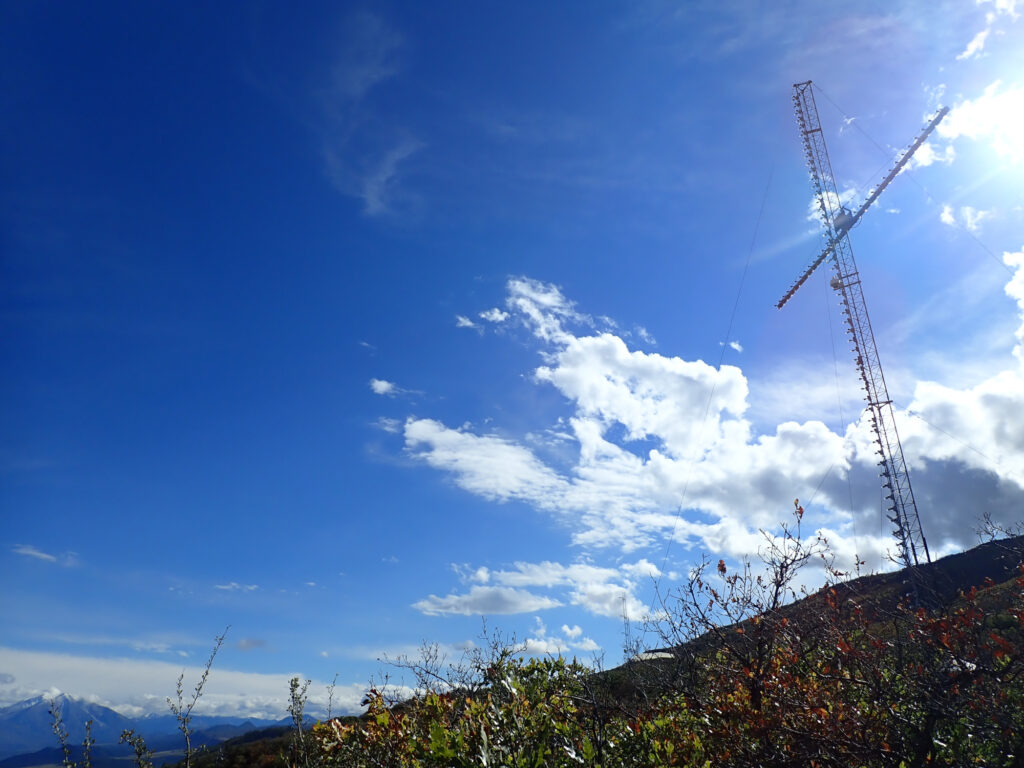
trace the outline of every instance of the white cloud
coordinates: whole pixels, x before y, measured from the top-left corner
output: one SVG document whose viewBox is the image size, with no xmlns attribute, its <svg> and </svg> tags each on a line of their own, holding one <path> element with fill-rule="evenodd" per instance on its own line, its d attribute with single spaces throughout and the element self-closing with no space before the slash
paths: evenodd
<svg viewBox="0 0 1024 768">
<path fill-rule="evenodd" d="M 461 315 L 456 315 L 456 328 L 477 328 L 477 325 L 472 320 L 465 316 Z"/>
<path fill-rule="evenodd" d="M 398 175 L 398 166 L 425 146 L 417 139 L 403 139 L 384 154 L 374 166 L 365 173 L 361 180 L 361 196 L 364 202 L 364 213 L 374 216 L 392 212 L 392 200 Z"/>
<path fill-rule="evenodd" d="M 1014 22 L 1018 17 L 1015 8 L 1018 0 L 975 0 L 978 6 L 994 3 L 994 11 L 988 11 L 985 15 L 986 26 L 972 38 L 963 52 L 956 56 L 957 61 L 967 60 L 978 57 L 982 54 L 988 38 L 995 24 L 1002 15 L 1009 15 Z"/>
<path fill-rule="evenodd" d="M 493 323 L 501 323 L 506 321 L 510 317 L 509 313 L 503 311 L 497 308 L 493 308 L 479 313 L 480 318 Z"/>
<path fill-rule="evenodd" d="M 660 570 L 656 565 L 643 558 L 637 562 L 632 564 L 624 564 L 620 566 L 621 571 L 634 578 L 656 579 L 662 575 Z"/>
<path fill-rule="evenodd" d="M 1017 344 L 1014 349 L 1014 354 L 1023 368 L 1024 366 L 1024 247 L 1017 253 L 1004 252 L 1003 257 L 1005 263 L 1015 270 L 1011 279 L 1004 289 L 1006 294 L 1016 302 L 1021 320 L 1021 324 L 1016 333 Z"/>
<path fill-rule="evenodd" d="M 593 325 L 592 318 L 577 312 L 574 304 L 563 295 L 559 287 L 524 277 L 512 278 L 507 284 L 508 292 L 506 303 L 512 313 L 517 314 L 528 324 L 532 325 L 535 335 L 547 342 L 563 341 L 569 337 L 562 324 L 569 322 Z"/>
<path fill-rule="evenodd" d="M 962 226 L 970 232 L 975 232 L 979 230 L 981 222 L 993 216 L 993 211 L 980 210 L 970 206 L 961 206 L 958 211 L 948 204 L 943 206 L 940 216 L 940 221 L 947 226 Z"/>
<path fill-rule="evenodd" d="M 31 651 L 0 647 L 0 669 L 18 669 L 17 680 L 0 688 L 0 707 L 45 693 L 54 687 L 71 695 L 114 708 L 129 716 L 167 713 L 166 697 L 173 694 L 178 676 L 184 672 L 186 685 L 191 686 L 202 674 L 202 667 L 127 658 L 104 658 L 67 654 Z M 286 715 L 289 681 L 297 672 L 270 674 L 236 671 L 219 667 L 215 663 L 195 714 L 204 715 L 238 715 L 256 717 L 280 718 Z M 335 711 L 354 714 L 363 710 L 360 703 L 367 687 L 363 683 L 336 686 L 334 695 Z M 314 681 L 310 688 L 309 712 L 324 712 L 327 703 L 326 682 Z"/>
<path fill-rule="evenodd" d="M 626 587 L 609 583 L 590 583 L 579 585 L 571 594 L 573 603 L 583 606 L 589 611 L 597 615 L 612 618 L 636 620 L 643 620 L 648 614 L 647 607 Z"/>
<path fill-rule="evenodd" d="M 635 329 L 638 337 L 647 344 L 653 345 L 657 345 L 657 342 L 655 338 L 644 326 L 638 325 Z"/>
<path fill-rule="evenodd" d="M 413 604 L 414 608 L 427 615 L 501 615 L 527 613 L 557 607 L 561 605 L 558 601 L 520 589 L 492 586 L 473 586 L 467 594 L 452 594 L 442 597 L 431 594 L 426 598 Z"/>
<path fill-rule="evenodd" d="M 955 149 L 952 144 L 947 144 L 942 147 L 941 151 L 937 150 L 934 145 L 929 141 L 925 141 L 911 157 L 907 167 L 910 169 L 925 167 L 938 163 L 948 165 L 952 164 L 956 157 Z M 894 208 L 889 210 L 893 212 Z M 898 212 L 897 208 L 894 212 Z"/>
<path fill-rule="evenodd" d="M 259 586 L 255 584 L 240 584 L 233 581 L 226 584 L 221 584 L 215 585 L 215 589 L 226 591 L 235 591 L 250 592 L 258 590 Z"/>
<path fill-rule="evenodd" d="M 556 496 L 562 493 L 565 481 L 522 446 L 495 436 L 482 436 L 446 427 L 442 423 L 428 419 L 409 419 L 405 426 L 406 447 L 412 455 L 435 467 L 452 473 L 457 484 L 464 489 L 492 500 L 503 501 L 515 499 L 535 500 L 549 495 Z"/>
<path fill-rule="evenodd" d="M 31 545 L 17 545 L 12 548 L 12 552 L 48 562 L 56 562 L 57 558 L 55 555 L 42 551 Z"/>
<path fill-rule="evenodd" d="M 396 394 L 398 389 L 395 383 L 385 380 L 374 378 L 370 380 L 369 385 L 371 389 L 375 394 L 387 396 L 392 396 Z"/>
<path fill-rule="evenodd" d="M 519 500 L 553 515 L 571 531 L 573 543 L 590 551 L 633 552 L 668 538 L 726 557 L 755 556 L 765 542 L 758 529 L 775 530 L 793 496 L 815 500 L 804 519 L 805 532 L 825 531 L 845 567 L 863 547 L 884 547 L 887 541 L 864 533 L 877 517 L 878 486 L 872 442 L 855 379 L 838 393 L 831 366 L 796 367 L 787 381 L 760 380 L 752 398 L 758 417 L 755 428 L 746 378 L 739 369 L 630 349 L 624 340 L 610 332 L 598 332 L 557 287 L 517 277 L 508 283 L 508 314 L 534 337 L 541 364 L 532 372 L 536 385 L 553 387 L 564 397 L 570 413 L 557 426 L 566 436 L 555 453 L 535 453 L 528 438 L 476 433 L 469 424 L 456 429 L 434 419 L 408 418 L 404 429 L 406 450 L 413 457 L 446 473 L 460 488 L 492 501 Z M 991 502 L 1004 511 L 1019 508 L 1024 470 L 1024 387 L 1016 360 L 1012 371 L 974 381 L 969 389 L 937 384 L 892 383 L 897 396 L 914 391 L 912 409 L 933 425 L 962 439 L 940 438 L 901 412 L 898 417 L 909 461 L 920 474 L 920 503 L 940 505 L 958 471 L 982 473 L 970 487 L 990 487 Z M 424 600 L 418 607 L 440 613 L 472 612 L 479 605 L 508 603 L 525 612 L 534 599 L 574 605 L 596 615 L 634 618 L 645 613 L 638 588 L 659 570 L 642 558 L 631 565 L 527 563 L 486 571 L 488 589 Z M 932 517 L 926 525 L 935 551 L 971 542 L 963 511 L 977 508 L 968 502 Z M 850 416 L 842 435 L 817 420 L 778 422 L 779 403 L 786 402 L 796 418 L 835 413 L 837 396 Z M 1017 272 L 1007 291 L 1024 316 L 1023 254 L 1007 254 L 1006 260 Z M 1024 323 L 1013 354 L 1024 355 Z M 964 447 L 962 435 L 973 435 L 974 450 Z M 860 500 L 851 507 L 852 488 Z"/>
<path fill-rule="evenodd" d="M 956 56 L 956 60 L 962 60 L 974 58 L 980 55 L 984 48 L 987 39 L 991 29 L 987 27 L 973 37 L 963 52 Z"/>
<path fill-rule="evenodd" d="M 369 216 L 378 216 L 385 213 L 392 213 L 392 201 L 398 176 L 398 166 L 403 161 L 409 159 L 423 148 L 423 142 L 412 138 L 402 139 L 380 158 L 375 166 L 367 170 L 360 180 L 359 196 L 362 200 L 362 211 Z"/>
<path fill-rule="evenodd" d="M 1019 129 L 1024 123 L 1024 87 L 1015 84 L 1005 88 L 1001 81 L 997 80 L 986 87 L 982 95 L 975 99 L 962 101 L 956 104 L 936 129 L 936 133 L 949 141 L 964 137 L 974 140 L 986 140 L 1000 157 L 1015 163 L 1024 161 L 1024 133 Z"/>
<path fill-rule="evenodd" d="M 961 213 L 964 219 L 965 227 L 970 231 L 974 232 L 978 230 L 980 222 L 984 219 L 992 215 L 991 211 L 978 210 L 969 206 L 961 207 Z"/>
<path fill-rule="evenodd" d="M 566 638 L 548 636 L 545 624 L 539 617 L 535 617 L 535 625 L 532 636 L 528 636 L 524 642 L 524 652 L 530 655 L 558 655 L 565 654 L 571 650 L 577 650 L 590 652 L 600 650 L 598 644 L 588 637 L 577 639 L 583 632 L 578 626 L 571 629 L 564 624 L 562 628 Z"/>
<path fill-rule="evenodd" d="M 979 6 L 992 4 L 994 7 L 994 12 L 989 12 L 987 16 L 992 17 L 1003 14 L 1009 15 L 1012 19 L 1016 20 L 1020 15 L 1015 11 L 1019 0 L 975 0 Z"/>
<path fill-rule="evenodd" d="M 175 636 L 162 635 L 158 636 L 148 635 L 140 637 L 108 635 L 98 635 L 62 632 L 49 632 L 38 635 L 39 639 L 70 645 L 103 646 L 110 648 L 129 648 L 136 652 L 145 653 L 171 654 L 186 657 L 190 654 L 179 646 L 198 645 L 196 638 L 179 635 Z"/>
<path fill-rule="evenodd" d="M 372 89 L 384 81 L 396 75 L 400 70 L 398 58 L 403 46 L 403 38 L 385 23 L 381 17 L 368 12 L 353 13 L 347 20 L 344 39 L 338 49 L 339 55 L 332 68 L 329 97 L 336 102 L 352 103 L 362 101 Z"/>
<path fill-rule="evenodd" d="M 717 369 L 703 362 L 629 350 L 622 339 L 609 333 L 576 337 L 565 325 L 582 317 L 556 287 L 521 278 L 509 280 L 509 309 L 546 348 L 541 354 L 547 364 L 535 369 L 535 381 L 553 384 L 571 403 L 576 413 L 568 421 L 579 452 L 576 462 L 563 472 L 547 464 L 516 440 L 451 428 L 432 419 L 408 419 L 405 429 L 406 447 L 412 456 L 449 473 L 458 486 L 491 500 L 523 500 L 572 522 L 576 544 L 634 550 L 674 529 L 683 538 L 722 541 L 727 547 L 741 546 L 748 538 L 720 535 L 734 526 L 728 519 L 736 510 L 745 509 L 748 526 L 774 526 L 779 515 L 769 511 L 782 486 L 816 482 L 832 466 L 842 473 L 847 465 L 843 440 L 818 422 L 782 424 L 774 433 L 753 437 L 750 423 L 741 417 L 747 407 L 747 382 L 737 367 L 727 366 Z M 710 513 L 717 521 L 676 523 L 675 511 L 680 504 Z M 654 442 L 641 453 L 630 451 L 631 442 Z M 610 440 L 612 427 L 624 430 L 622 440 Z"/>
<path fill-rule="evenodd" d="M 636 587 L 644 581 L 660 576 L 660 570 L 644 558 L 635 563 L 609 567 L 596 566 L 588 563 L 562 564 L 550 561 L 536 563 L 516 562 L 511 570 L 487 570 L 487 580 L 502 588 L 510 588 L 516 591 L 526 588 L 556 590 L 556 604 L 560 605 L 566 602 L 581 607 L 594 615 L 620 617 L 624 615 L 631 619 L 643 619 L 648 611 L 635 595 Z M 453 601 L 451 605 L 461 605 L 465 602 L 475 602 L 474 593 L 486 598 L 487 594 L 474 587 L 468 595 L 450 595 L 445 600 Z M 430 601 L 420 601 L 426 605 L 434 606 L 439 598 L 431 596 Z M 456 570 L 462 575 L 468 570 L 460 566 Z M 523 592 L 534 598 L 540 597 L 533 592 Z"/>
<path fill-rule="evenodd" d="M 523 643 L 523 652 L 529 655 L 540 656 L 555 656 L 560 655 L 568 650 L 568 644 L 558 638 L 545 638 L 527 637 Z"/>
<path fill-rule="evenodd" d="M 840 208 L 848 206 L 854 199 L 857 195 L 857 190 L 852 187 L 846 187 L 837 195 L 828 190 L 824 191 L 825 203 L 829 211 L 832 213 L 838 212 Z M 812 197 L 808 205 L 807 221 L 815 222 L 824 227 L 825 223 L 823 214 L 816 197 Z"/>
<path fill-rule="evenodd" d="M 401 72 L 400 58 L 404 47 L 404 39 L 378 15 L 367 12 L 356 12 L 347 17 L 344 34 L 337 47 L 338 55 L 321 91 L 321 129 L 327 174 L 337 189 L 346 195 L 362 200 L 364 215 L 377 216 L 396 213 L 396 202 L 403 198 L 399 184 L 400 166 L 424 146 L 417 138 L 378 117 L 372 106 L 372 93 Z"/>
<path fill-rule="evenodd" d="M 487 584 L 490 580 L 490 571 L 485 565 L 474 569 L 468 564 L 451 563 L 451 568 L 459 577 L 460 582 L 466 583 Z"/>
</svg>

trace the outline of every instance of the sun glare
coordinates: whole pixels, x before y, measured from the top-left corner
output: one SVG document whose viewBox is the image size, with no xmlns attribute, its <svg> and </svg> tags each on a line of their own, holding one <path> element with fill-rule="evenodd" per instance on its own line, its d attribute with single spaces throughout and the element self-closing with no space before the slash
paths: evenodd
<svg viewBox="0 0 1024 768">
<path fill-rule="evenodd" d="M 938 127 L 937 132 L 945 138 L 952 140 L 962 136 L 977 140 L 986 140 L 1001 159 L 1017 164 L 1024 162 L 1024 87 L 1015 85 L 1003 90 L 1001 81 L 997 81 L 984 90 L 983 95 L 976 99 L 963 101 L 955 106 L 948 117 Z"/>
</svg>

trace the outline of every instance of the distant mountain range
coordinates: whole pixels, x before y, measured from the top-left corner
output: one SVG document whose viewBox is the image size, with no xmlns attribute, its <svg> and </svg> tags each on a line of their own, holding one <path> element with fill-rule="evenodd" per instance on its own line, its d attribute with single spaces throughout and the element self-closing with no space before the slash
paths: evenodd
<svg viewBox="0 0 1024 768">
<path fill-rule="evenodd" d="M 128 717 L 109 708 L 62 693 L 54 699 L 37 696 L 0 709 L 0 768 L 27 768 L 34 766 L 61 764 L 62 756 L 53 728 L 53 719 L 50 712 L 53 701 L 58 704 L 63 722 L 68 734 L 68 743 L 79 750 L 85 737 L 85 722 L 92 720 L 91 734 L 95 742 L 93 749 L 94 766 L 128 765 L 133 752 L 128 745 L 119 745 L 121 733 L 129 728 L 144 737 L 150 749 L 158 753 L 167 753 L 166 760 L 176 761 L 184 747 L 184 739 L 174 715 L 153 715 L 137 718 Z M 191 721 L 193 745 L 210 747 L 254 730 L 292 724 L 290 719 L 273 720 L 235 716 L 194 716 Z"/>
</svg>

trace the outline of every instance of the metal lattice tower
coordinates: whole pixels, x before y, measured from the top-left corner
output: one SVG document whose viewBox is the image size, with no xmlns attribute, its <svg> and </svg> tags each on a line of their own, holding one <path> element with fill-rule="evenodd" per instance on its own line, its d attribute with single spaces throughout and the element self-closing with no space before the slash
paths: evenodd
<svg viewBox="0 0 1024 768">
<path fill-rule="evenodd" d="M 838 293 L 875 434 L 876 451 L 880 457 L 880 472 L 901 559 L 912 572 L 921 561 L 930 562 L 930 555 L 922 528 L 887 389 L 848 233 L 926 139 L 949 109 L 942 108 L 855 213 L 850 213 L 841 203 L 821 127 L 810 81 L 794 85 L 793 101 L 816 201 L 824 227 L 825 247 L 777 304 L 780 310 L 822 262 L 830 257 L 833 271 L 831 287 Z"/>
</svg>

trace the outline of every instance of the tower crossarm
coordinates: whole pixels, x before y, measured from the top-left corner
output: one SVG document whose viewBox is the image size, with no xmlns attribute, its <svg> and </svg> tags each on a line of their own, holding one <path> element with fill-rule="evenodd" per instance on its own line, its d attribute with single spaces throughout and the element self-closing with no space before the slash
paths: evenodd
<svg viewBox="0 0 1024 768">
<path fill-rule="evenodd" d="M 793 99 L 818 210 L 825 227 L 826 245 L 817 258 L 777 305 L 780 309 L 822 262 L 831 257 L 833 270 L 832 287 L 839 295 L 844 315 L 846 330 L 851 342 L 874 434 L 883 489 L 888 505 L 901 560 L 917 575 L 916 567 L 922 560 L 930 562 L 930 556 L 920 521 L 878 353 L 848 232 L 919 148 L 948 110 L 942 108 L 880 184 L 853 215 L 842 207 L 823 136 L 810 81 L 794 85 Z"/>
<path fill-rule="evenodd" d="M 889 184 L 900 172 L 949 111 L 949 107 L 942 107 L 898 160 L 879 185 L 875 187 L 855 213 L 849 214 L 841 205 L 829 162 L 809 83 L 796 84 L 795 89 L 806 87 L 806 95 L 798 91 L 794 96 L 805 152 L 812 175 L 818 177 L 814 182 L 816 201 L 826 226 L 826 245 L 815 260 L 807 267 L 776 305 L 780 310 L 836 247 L 838 241 L 856 224 Z M 835 199 L 820 201 L 823 184 L 833 194 Z M 809 107 L 804 104 L 809 99 Z"/>
</svg>

